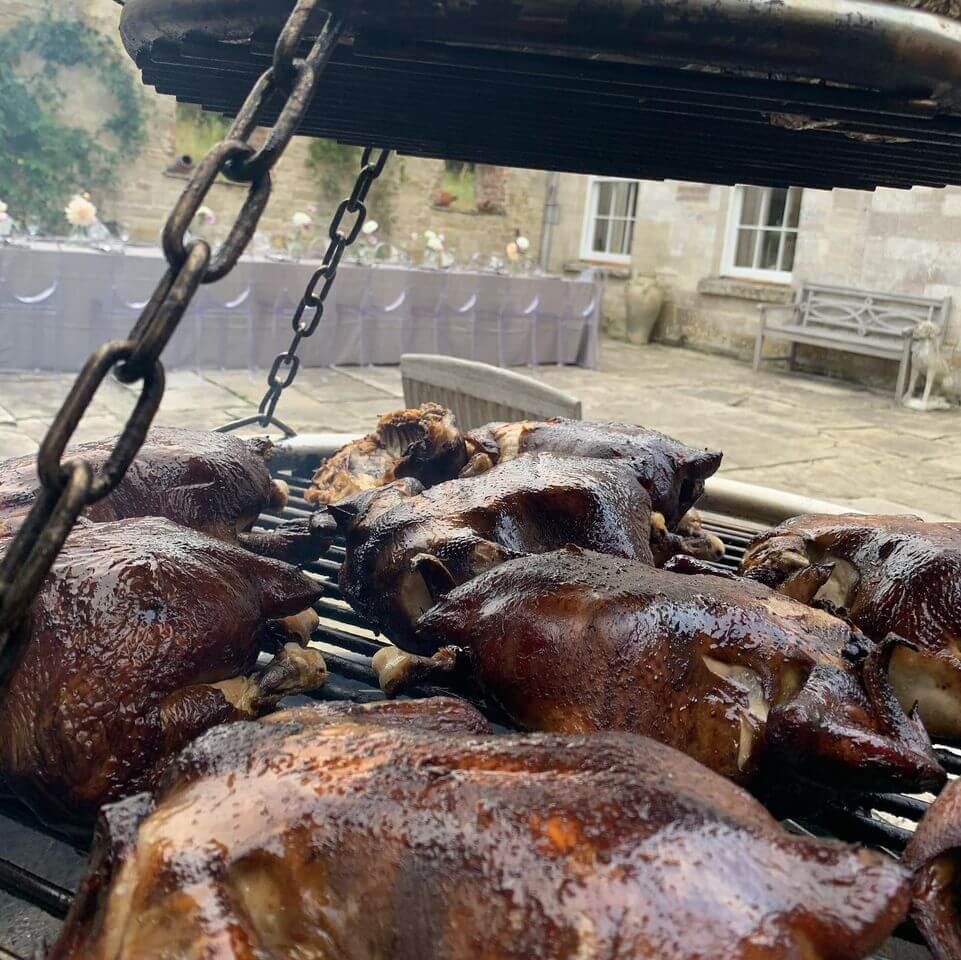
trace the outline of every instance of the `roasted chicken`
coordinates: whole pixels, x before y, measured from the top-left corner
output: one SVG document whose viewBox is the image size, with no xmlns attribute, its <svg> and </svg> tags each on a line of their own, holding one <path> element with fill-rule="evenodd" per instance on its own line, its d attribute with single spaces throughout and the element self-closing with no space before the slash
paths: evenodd
<svg viewBox="0 0 961 960">
<path fill-rule="evenodd" d="M 937 960 L 958 960 L 961 956 L 961 781 L 955 780 L 948 784 L 926 813 L 905 850 L 902 859 L 905 865 L 915 871 L 912 917 Z"/>
<path fill-rule="evenodd" d="M 158 427 L 152 431 L 122 480 L 112 493 L 86 510 L 85 517 L 97 523 L 155 515 L 224 540 L 239 542 L 258 553 L 293 562 L 307 562 L 326 551 L 333 531 L 323 516 L 287 522 L 268 534 L 249 530 L 263 510 L 284 508 L 289 493 L 283 481 L 272 479 L 267 466 L 273 445 L 266 439 L 241 440 L 225 434 Z M 40 489 L 35 455 L 0 462 L 0 528 L 14 526 L 31 508 Z M 98 472 L 116 445 L 115 438 L 69 447 L 66 456 L 82 456 Z"/>
<path fill-rule="evenodd" d="M 906 640 L 894 650 L 890 665 L 890 680 L 906 711 L 917 705 L 922 720 L 933 737 L 961 743 L 961 523 L 934 523 L 903 516 L 799 516 L 755 540 L 746 553 L 741 570 L 748 576 L 773 587 L 788 596 L 832 610 L 878 641 L 893 633 Z"/>
<path fill-rule="evenodd" d="M 703 493 L 705 481 L 717 471 L 723 458 L 721 453 L 691 447 L 653 430 L 630 424 L 551 419 L 543 422 L 530 421 L 491 424 L 467 434 L 467 447 L 471 458 L 464 473 L 479 473 L 493 465 L 530 453 L 550 453 L 558 456 L 627 461 L 650 493 L 653 509 L 664 517 L 668 529 L 673 530 Z"/>
<path fill-rule="evenodd" d="M 625 960 L 858 960 L 878 946 L 906 914 L 910 889 L 906 871 L 881 853 L 788 833 L 749 795 L 666 746 L 625 734 L 582 736 L 490 736 L 480 715 L 457 701 L 437 700 L 361 707 L 343 704 L 302 708 L 204 735 L 172 764 L 154 798 L 144 795 L 106 808 L 88 877 L 49 960 L 163 960 L 167 958 L 397 960 L 561 960 L 616 957 Z"/>
<path fill-rule="evenodd" d="M 307 501 L 316 504 L 330 504 L 361 491 L 372 489 L 405 477 L 415 478 L 426 486 L 456 477 L 468 460 L 465 442 L 450 411 L 436 404 L 428 403 L 418 408 L 395 411 L 381 417 L 374 432 L 347 445 L 326 461 L 315 473 L 312 484 L 305 494 Z"/>
<path fill-rule="evenodd" d="M 317 617 L 306 609 L 321 596 L 317 583 L 294 568 L 156 517 L 97 524 L 84 521 L 73 531 L 26 617 L 9 641 L 13 653 L 0 690 L 0 774 L 10 787 L 47 819 L 64 823 L 90 821 L 101 804 L 152 785 L 163 761 L 203 731 L 224 720 L 253 717 L 288 693 L 321 685 L 326 671 L 321 655 L 303 644 Z M 269 666 L 256 669 L 260 650 L 276 654 Z"/>
<path fill-rule="evenodd" d="M 415 620 L 450 589 L 512 557 L 555 550 L 570 543 L 652 564 L 650 498 L 628 466 L 606 461 L 536 455 L 505 462 L 480 476 L 451 481 L 426 490 L 416 481 L 408 479 L 352 497 L 330 508 L 345 535 L 347 550 L 339 579 L 344 596 L 379 630 L 400 644 L 409 635 Z M 663 522 L 656 532 L 664 536 Z"/>
<path fill-rule="evenodd" d="M 922 725 L 903 711 L 886 678 L 892 645 L 875 645 L 840 620 L 745 579 L 659 569 L 629 560 L 570 547 L 561 551 L 510 560 L 456 588 L 419 618 L 403 652 L 387 647 L 374 658 L 382 686 L 391 694 L 412 682 L 463 671 L 512 722 L 528 730 L 586 733 L 603 730 L 625 730 L 646 735 L 682 750 L 714 770 L 765 793 L 785 782 L 805 781 L 829 788 L 922 789 L 945 780 Z"/>
</svg>

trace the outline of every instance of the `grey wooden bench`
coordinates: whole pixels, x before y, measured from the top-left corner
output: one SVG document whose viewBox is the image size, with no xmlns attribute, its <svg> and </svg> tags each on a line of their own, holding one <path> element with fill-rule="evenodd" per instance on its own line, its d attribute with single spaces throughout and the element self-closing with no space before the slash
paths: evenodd
<svg viewBox="0 0 961 960">
<path fill-rule="evenodd" d="M 914 333 L 920 323 L 930 321 L 938 327 L 942 344 L 946 334 L 951 305 L 951 297 L 939 300 L 804 283 L 797 292 L 793 303 L 781 306 L 761 305 L 760 324 L 754 353 L 754 371 L 759 370 L 765 339 L 789 340 L 791 347 L 787 357 L 789 368 L 794 368 L 797 345 L 802 344 L 900 361 L 895 398 L 900 400 L 903 396 L 911 364 L 911 349 Z M 776 319 L 768 316 L 776 311 L 787 313 L 786 319 Z"/>
<path fill-rule="evenodd" d="M 576 398 L 527 376 L 479 362 L 439 355 L 407 354 L 400 359 L 405 405 L 413 407 L 429 401 L 438 403 L 453 411 L 460 427 L 466 431 L 492 421 L 506 420 L 541 419 L 554 416 L 582 420 L 582 404 Z"/>
</svg>

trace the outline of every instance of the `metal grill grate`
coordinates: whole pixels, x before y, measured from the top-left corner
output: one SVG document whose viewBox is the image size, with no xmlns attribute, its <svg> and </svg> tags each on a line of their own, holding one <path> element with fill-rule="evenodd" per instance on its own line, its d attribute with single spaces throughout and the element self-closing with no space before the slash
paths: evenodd
<svg viewBox="0 0 961 960">
<path fill-rule="evenodd" d="M 86 864 L 87 838 L 68 838 L 42 825 L 17 800 L 0 798 L 0 837 L 4 838 L 0 859 L 0 960 L 20 960 L 33 954 L 42 943 L 55 937 Z M 324 688 L 315 695 L 315 699 L 369 702 L 383 699 L 369 658 L 384 644 L 344 600 L 336 582 L 345 547 L 335 543 L 328 557 L 305 567 L 323 584 L 324 594 L 315 607 L 322 620 L 312 639 L 324 655 L 330 672 Z M 903 849 L 914 827 L 929 805 L 930 799 L 894 794 L 865 794 L 855 807 L 829 809 L 815 820 L 788 823 L 792 829 L 880 847 L 896 855 Z M 720 516 L 706 515 L 705 525 L 724 540 L 728 549 L 719 567 L 736 569 L 748 543 L 761 528 Z M 283 514 L 263 515 L 259 524 L 267 530 L 286 518 L 308 515 L 311 508 L 303 498 L 309 480 L 287 472 L 277 474 L 290 485 L 291 498 Z M 916 945 L 921 939 L 911 924 L 904 924 L 883 957 L 927 957 Z M 961 754 L 939 747 L 939 757 L 951 776 L 961 773 Z M 425 688 L 423 694 L 440 692 Z"/>
</svg>

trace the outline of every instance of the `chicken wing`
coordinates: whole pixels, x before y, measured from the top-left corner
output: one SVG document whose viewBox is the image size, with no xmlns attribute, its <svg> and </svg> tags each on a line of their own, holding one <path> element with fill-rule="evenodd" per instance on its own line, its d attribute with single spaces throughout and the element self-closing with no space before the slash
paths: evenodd
<svg viewBox="0 0 961 960">
<path fill-rule="evenodd" d="M 85 516 L 96 523 L 156 515 L 218 538 L 241 543 L 258 553 L 297 562 L 313 559 L 327 551 L 332 532 L 323 519 L 290 521 L 269 534 L 248 532 L 259 515 L 268 508 L 283 509 L 289 494 L 285 483 L 271 478 L 267 465 L 273 447 L 268 439 L 242 440 L 226 434 L 168 428 L 153 428 L 120 484 L 105 498 L 87 509 Z M 0 462 L 0 526 L 14 526 L 31 508 L 40 489 L 35 455 Z M 67 456 L 83 456 L 97 472 L 115 448 L 115 438 L 69 447 Z"/>
<path fill-rule="evenodd" d="M 570 960 L 616 957 L 625 960 L 858 960 L 878 946 L 905 915 L 909 894 L 907 871 L 881 854 L 829 841 L 789 835 L 751 796 L 668 747 L 628 734 L 581 736 L 490 736 L 480 715 L 456 702 L 439 699 L 362 708 L 344 704 L 303 708 L 206 734 L 172 765 L 155 797 L 136 797 L 106 809 L 91 868 L 50 960 L 158 960 L 175 957 L 377 960 Z"/>
<path fill-rule="evenodd" d="M 301 645 L 311 625 L 300 619 L 268 625 L 268 620 L 293 616 L 317 601 L 321 591 L 314 581 L 294 568 L 159 518 L 96 524 L 84 522 L 71 534 L 25 619 L 11 638 L 12 656 L 0 698 L 0 773 L 11 787 L 45 818 L 68 823 L 90 821 L 101 804 L 152 784 L 162 761 L 204 730 L 224 720 L 254 716 L 289 691 L 319 687 L 326 673 L 321 655 Z M 255 669 L 261 648 L 277 654 L 263 670 Z"/>
<path fill-rule="evenodd" d="M 426 489 L 410 478 L 354 497 L 330 507 L 345 536 L 347 549 L 339 580 L 346 599 L 378 629 L 399 643 L 409 636 L 414 621 L 450 589 L 512 557 L 554 550 L 570 543 L 652 564 L 650 498 L 628 466 L 607 461 L 531 455 L 501 464 L 480 476 L 452 481 Z M 664 536 L 663 523 L 654 534 Z"/>
<path fill-rule="evenodd" d="M 405 647 L 414 657 L 386 649 L 374 659 L 383 686 L 392 694 L 433 665 L 440 671 L 466 668 L 481 690 L 514 723 L 526 729 L 576 733 L 628 729 L 683 750 L 716 771 L 765 793 L 784 782 L 801 780 L 831 788 L 917 789 L 942 783 L 945 777 L 920 722 L 905 714 L 888 683 L 886 669 L 892 646 L 874 644 L 839 620 L 742 578 L 680 573 L 571 547 L 565 550 L 510 560 L 454 589 L 421 617 Z"/>
<path fill-rule="evenodd" d="M 315 474 L 312 483 L 304 497 L 313 504 L 330 504 L 361 491 L 373 489 L 404 477 L 412 477 L 427 486 L 455 477 L 468 461 L 465 442 L 450 411 L 436 404 L 428 403 L 418 408 L 396 411 L 380 417 L 375 432 L 347 445 L 322 464 Z"/>
<path fill-rule="evenodd" d="M 877 640 L 893 632 L 907 641 L 895 650 L 890 663 L 890 681 L 907 711 L 917 704 L 923 722 L 933 737 L 961 743 L 961 523 L 933 523 L 905 516 L 798 516 L 755 540 L 745 554 L 742 569 L 747 576 L 774 587 L 786 595 L 831 609 Z"/>
</svg>

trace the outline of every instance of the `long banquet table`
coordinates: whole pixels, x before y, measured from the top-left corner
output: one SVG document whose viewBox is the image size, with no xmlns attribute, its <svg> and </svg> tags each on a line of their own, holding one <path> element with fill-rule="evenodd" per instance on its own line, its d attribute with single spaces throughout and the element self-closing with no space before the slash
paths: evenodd
<svg viewBox="0 0 961 960">
<path fill-rule="evenodd" d="M 396 364 L 404 352 L 442 353 L 507 366 L 554 362 L 596 367 L 601 291 L 595 280 L 554 276 L 506 276 L 453 269 L 447 271 L 345 262 L 341 268 L 318 335 L 301 346 L 304 365 Z M 76 371 L 93 348 L 110 339 L 124 338 L 166 266 L 156 248 L 129 246 L 109 251 L 38 241 L 30 245 L 0 245 L 0 369 Z M 213 367 L 235 369 L 266 367 L 290 340 L 290 319 L 303 288 L 320 261 L 287 261 L 253 257 L 243 259 L 233 273 L 218 284 L 202 287 L 164 355 L 169 369 Z"/>
</svg>

